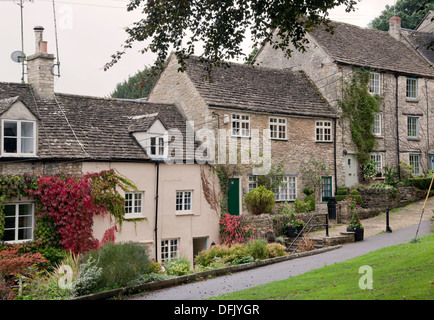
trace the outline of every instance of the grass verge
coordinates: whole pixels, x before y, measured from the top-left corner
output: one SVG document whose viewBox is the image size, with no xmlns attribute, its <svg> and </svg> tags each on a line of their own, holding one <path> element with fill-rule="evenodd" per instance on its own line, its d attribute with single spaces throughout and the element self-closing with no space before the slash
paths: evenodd
<svg viewBox="0 0 434 320">
<path fill-rule="evenodd" d="M 408 243 L 385 248 L 370 253 L 350 260 L 314 270 L 301 275 L 259 286 L 215 297 L 214 300 L 346 300 L 397 300 L 401 299 L 416 300 L 434 300 L 434 234 L 419 238 L 416 243 Z M 359 268 L 363 266 L 368 266 L 372 272 L 372 289 L 363 289 L 358 285 L 367 286 L 370 272 Z"/>
</svg>

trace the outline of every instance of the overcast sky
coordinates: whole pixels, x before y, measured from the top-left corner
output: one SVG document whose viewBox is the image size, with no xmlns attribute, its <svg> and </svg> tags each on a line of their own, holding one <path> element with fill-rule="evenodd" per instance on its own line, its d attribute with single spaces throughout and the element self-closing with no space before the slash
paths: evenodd
<svg viewBox="0 0 434 320">
<path fill-rule="evenodd" d="M 140 10 L 129 12 L 125 10 L 128 0 L 55 0 L 57 27 L 58 46 L 61 76 L 55 78 L 55 91 L 59 92 L 92 96 L 107 97 L 114 89 L 117 83 L 126 79 L 147 65 L 152 65 L 156 56 L 138 53 L 141 43 L 128 52 L 115 66 L 107 71 L 103 70 L 104 64 L 110 61 L 110 56 L 120 49 L 127 36 L 123 29 L 140 19 Z M 21 64 L 11 61 L 11 53 L 21 49 L 21 26 L 19 0 L 0 0 L 0 82 L 21 82 Z M 33 2 L 25 1 L 23 10 L 24 32 L 24 52 L 28 55 L 34 54 L 35 49 L 33 26 L 41 26 L 45 27 L 44 38 L 48 43 L 48 53 L 56 53 L 53 6 L 52 0 L 33 0 Z M 332 20 L 345 22 L 364 27 L 374 18 L 378 16 L 387 4 L 392 6 L 396 0 L 361 0 L 357 5 L 357 11 L 350 13 L 345 13 L 344 8 L 336 8 L 329 14 Z"/>
</svg>

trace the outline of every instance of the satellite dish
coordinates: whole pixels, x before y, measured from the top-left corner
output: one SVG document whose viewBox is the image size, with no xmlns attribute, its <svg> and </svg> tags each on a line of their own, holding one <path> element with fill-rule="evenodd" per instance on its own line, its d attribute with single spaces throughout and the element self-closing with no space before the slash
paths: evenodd
<svg viewBox="0 0 434 320">
<path fill-rule="evenodd" d="M 21 51 L 14 51 L 11 55 L 11 59 L 15 62 L 20 63 L 24 61 L 26 57 L 24 53 Z"/>
</svg>

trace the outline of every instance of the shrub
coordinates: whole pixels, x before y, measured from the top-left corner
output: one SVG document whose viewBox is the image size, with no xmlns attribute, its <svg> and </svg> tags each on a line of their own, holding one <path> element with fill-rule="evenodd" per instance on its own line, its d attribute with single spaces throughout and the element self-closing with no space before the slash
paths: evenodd
<svg viewBox="0 0 434 320">
<path fill-rule="evenodd" d="M 428 177 L 430 178 L 411 178 L 407 179 L 407 182 L 409 186 L 412 186 L 422 190 L 428 190 L 430 186 L 432 178 L 433 177 Z"/>
<path fill-rule="evenodd" d="M 98 262 L 91 254 L 80 266 L 80 270 L 79 275 L 76 281 L 74 282 L 73 291 L 74 296 L 80 296 L 90 294 L 97 291 L 100 288 L 99 283 L 101 280 L 102 271 L 102 267 L 98 267 Z"/>
<path fill-rule="evenodd" d="M 175 259 L 171 259 L 164 264 L 166 268 L 167 275 L 172 276 L 180 276 L 185 275 L 191 273 L 190 266 L 190 262 L 187 258 L 183 257 L 180 257 Z"/>
<path fill-rule="evenodd" d="M 315 198 L 312 196 L 307 196 L 304 200 L 304 202 L 308 204 L 308 210 L 311 211 L 315 211 L 315 207 L 316 203 Z"/>
<path fill-rule="evenodd" d="M 256 239 L 247 243 L 248 250 L 251 256 L 255 258 L 256 259 L 265 259 L 267 256 L 267 251 L 268 253 L 267 246 L 267 241 L 264 239 Z"/>
<path fill-rule="evenodd" d="M 108 289 L 126 286 L 142 274 L 149 272 L 151 265 L 147 250 L 142 244 L 131 242 L 125 243 L 108 243 L 95 250 L 89 251 L 84 257 L 84 262 L 85 262 L 92 258 L 96 263 L 95 268 L 101 268 L 101 275 L 99 278 L 95 288 L 96 290 L 110 288 Z"/>
<path fill-rule="evenodd" d="M 251 191 L 245 196 L 244 200 L 246 204 L 249 211 L 254 214 L 257 215 L 264 213 L 270 212 L 272 207 L 275 202 L 275 197 L 273 192 L 267 189 L 263 186 L 261 186 Z"/>
<path fill-rule="evenodd" d="M 286 255 L 286 250 L 285 252 L 286 247 L 284 245 L 277 243 L 271 243 L 267 244 L 267 258 L 272 258 Z"/>
<path fill-rule="evenodd" d="M 303 189 L 303 193 L 307 196 L 309 196 L 314 193 L 314 190 L 306 187 L 306 188 Z"/>
<path fill-rule="evenodd" d="M 310 204 L 303 201 L 298 200 L 298 198 L 295 198 L 295 200 L 293 204 L 294 211 L 297 213 L 304 213 L 309 211 L 310 205 Z"/>
<path fill-rule="evenodd" d="M 229 245 L 234 243 L 245 242 L 245 233 L 241 226 L 240 220 L 239 216 L 234 216 L 227 213 L 222 216 L 220 223 L 220 231 L 221 239 L 222 243 Z"/>
</svg>

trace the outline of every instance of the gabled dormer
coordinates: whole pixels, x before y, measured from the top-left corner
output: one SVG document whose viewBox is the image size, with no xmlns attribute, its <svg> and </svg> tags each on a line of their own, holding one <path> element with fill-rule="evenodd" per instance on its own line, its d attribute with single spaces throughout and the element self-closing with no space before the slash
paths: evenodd
<svg viewBox="0 0 434 320">
<path fill-rule="evenodd" d="M 0 157 L 37 157 L 37 135 L 38 119 L 34 113 L 30 111 L 28 107 L 18 97 L 9 98 L 0 100 L 0 110 L 1 142 L 1 148 Z"/>
<path fill-rule="evenodd" d="M 129 132 L 134 136 L 136 140 L 141 146 L 149 157 L 153 159 L 163 159 L 168 157 L 168 134 L 167 127 L 159 117 L 157 112 L 152 114 L 149 114 L 131 117 L 130 119 L 132 123 L 129 128 Z"/>
</svg>

